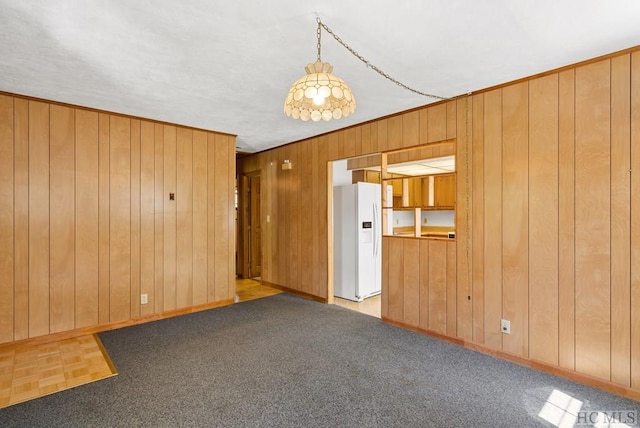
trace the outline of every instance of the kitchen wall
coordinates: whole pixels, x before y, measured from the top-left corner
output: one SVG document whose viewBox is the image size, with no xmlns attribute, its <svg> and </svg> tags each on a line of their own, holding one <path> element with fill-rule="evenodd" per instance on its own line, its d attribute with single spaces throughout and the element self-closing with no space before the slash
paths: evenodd
<svg viewBox="0 0 640 428">
<path fill-rule="evenodd" d="M 447 260 L 455 260 L 455 280 L 442 295 L 448 313 L 446 336 L 501 356 L 575 376 L 587 382 L 637 396 L 640 392 L 640 177 L 630 172 L 640 168 L 640 49 L 634 49 L 478 92 L 472 95 L 391 116 L 250 156 L 239 165 L 244 171 L 263 169 L 266 212 L 272 214 L 264 242 L 265 280 L 321 298 L 327 298 L 327 271 L 330 266 L 327 248 L 327 161 L 456 138 L 457 191 L 455 250 L 447 249 Z M 386 319 L 420 330 L 414 316 L 405 316 L 403 298 L 404 281 L 400 275 L 388 285 Z M 309 166 L 286 173 L 272 167 L 288 157 Z M 419 264 L 415 272 L 429 274 L 429 266 L 411 252 L 410 262 Z M 511 320 L 511 335 L 500 333 L 500 319 Z"/>
<path fill-rule="evenodd" d="M 231 303 L 235 292 L 234 249 L 234 200 L 235 140 L 232 136 L 0 93 L 0 343 L 126 322 L 130 324 L 172 313 Z M 148 304 L 141 304 L 141 294 L 147 294 Z"/>
<path fill-rule="evenodd" d="M 422 225 L 431 226 L 448 226 L 455 227 L 455 211 L 451 210 L 423 210 L 421 213 Z M 414 215 L 413 211 L 405 210 L 393 210 L 394 227 L 399 227 L 414 226 Z"/>
</svg>

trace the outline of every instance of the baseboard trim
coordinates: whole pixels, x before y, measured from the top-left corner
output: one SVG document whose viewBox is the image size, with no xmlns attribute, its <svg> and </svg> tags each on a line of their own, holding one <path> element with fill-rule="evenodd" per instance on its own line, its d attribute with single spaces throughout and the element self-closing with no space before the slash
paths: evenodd
<svg viewBox="0 0 640 428">
<path fill-rule="evenodd" d="M 327 299 L 301 291 L 282 286 L 281 285 L 269 282 L 263 280 L 261 283 L 270 287 L 278 289 L 283 291 L 306 299 L 315 301 L 321 303 L 327 303 Z"/>
<path fill-rule="evenodd" d="M 102 332 L 145 323 L 174 317 L 216 308 L 230 305 L 234 303 L 234 299 L 226 299 L 224 300 L 168 311 L 158 314 L 152 314 L 133 319 L 108 323 L 55 333 L 47 335 L 24 339 L 17 341 L 0 344 L 0 349 L 6 346 L 27 346 L 53 342 L 75 337 L 94 334 Z"/>
<path fill-rule="evenodd" d="M 390 324 L 438 339 L 445 341 L 491 356 L 512 362 L 519 365 L 567 379 L 578 383 L 592 387 L 617 395 L 637 401 L 640 401 L 640 390 L 618 384 L 568 369 L 556 366 L 543 362 L 513 354 L 508 352 L 491 348 L 481 344 L 466 340 L 449 336 L 435 331 L 414 326 L 393 320 L 383 315 L 382 320 Z"/>
</svg>

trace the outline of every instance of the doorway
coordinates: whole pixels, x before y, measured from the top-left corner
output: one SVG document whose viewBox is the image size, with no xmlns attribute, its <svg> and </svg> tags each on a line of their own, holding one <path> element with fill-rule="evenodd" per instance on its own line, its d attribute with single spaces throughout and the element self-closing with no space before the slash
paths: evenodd
<svg viewBox="0 0 640 428">
<path fill-rule="evenodd" d="M 262 233 L 261 220 L 262 216 L 261 197 L 261 180 L 260 171 L 254 171 L 240 176 L 239 190 L 240 198 L 239 204 L 240 212 L 238 242 L 238 270 L 239 276 L 246 279 L 251 278 L 257 278 L 261 277 L 262 271 Z"/>
</svg>

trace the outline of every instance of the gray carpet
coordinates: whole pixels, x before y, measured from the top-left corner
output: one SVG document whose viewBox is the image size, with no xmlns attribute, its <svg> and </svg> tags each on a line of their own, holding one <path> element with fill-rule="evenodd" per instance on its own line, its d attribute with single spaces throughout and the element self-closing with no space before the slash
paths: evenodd
<svg viewBox="0 0 640 428">
<path fill-rule="evenodd" d="M 581 401 L 582 418 L 596 411 L 621 411 L 640 412 L 640 403 L 628 400 L 383 323 L 378 319 L 331 305 L 325 305 L 282 294 L 227 307 L 102 333 L 101 338 L 119 372 L 118 376 L 0 410 L 0 427 L 405 427 L 507 427 L 556 426 L 537 416 L 554 389 Z"/>
</svg>

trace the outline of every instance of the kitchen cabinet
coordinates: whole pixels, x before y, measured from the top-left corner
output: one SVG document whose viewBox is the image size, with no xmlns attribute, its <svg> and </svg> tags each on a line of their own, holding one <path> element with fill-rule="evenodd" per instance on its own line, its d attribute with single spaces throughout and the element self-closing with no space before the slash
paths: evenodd
<svg viewBox="0 0 640 428">
<path fill-rule="evenodd" d="M 357 170 L 352 171 L 352 183 L 362 182 L 377 183 L 381 183 L 381 173 L 378 171 L 368 170 L 363 169 Z"/>
<path fill-rule="evenodd" d="M 434 202 L 433 206 L 436 208 L 449 208 L 453 209 L 455 206 L 455 174 L 443 174 L 434 176 Z"/>
</svg>

